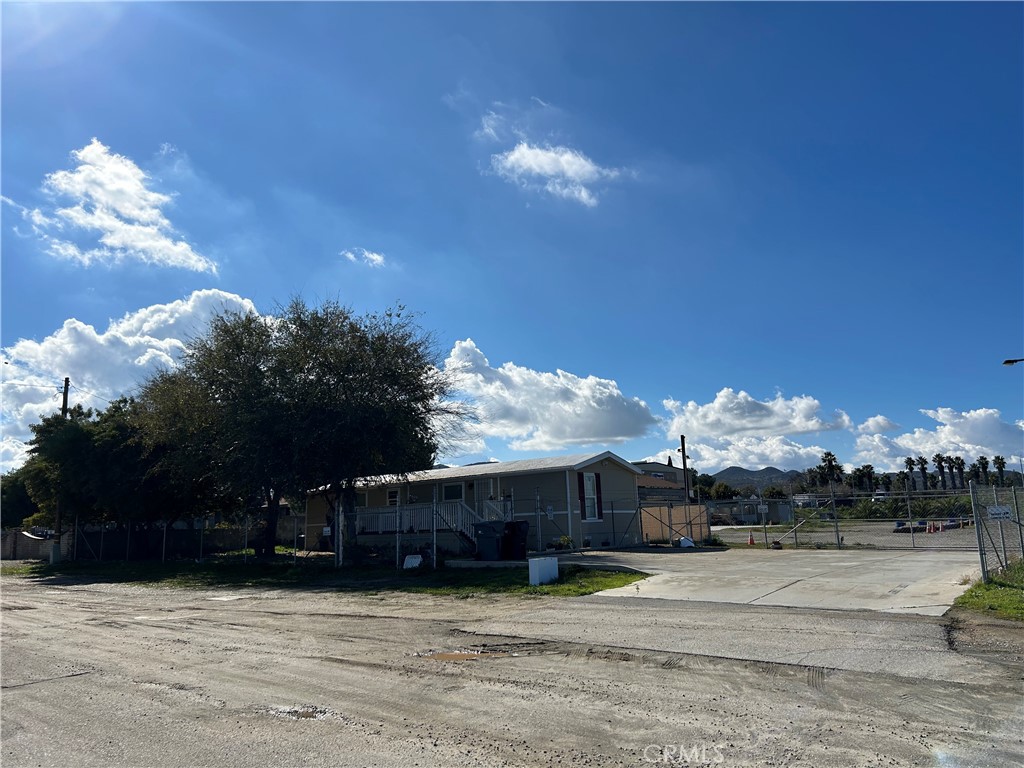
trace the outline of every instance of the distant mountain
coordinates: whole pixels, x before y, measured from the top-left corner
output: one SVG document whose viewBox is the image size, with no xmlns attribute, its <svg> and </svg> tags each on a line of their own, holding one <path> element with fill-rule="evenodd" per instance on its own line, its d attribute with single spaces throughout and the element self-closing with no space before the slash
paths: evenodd
<svg viewBox="0 0 1024 768">
<path fill-rule="evenodd" d="M 750 470 L 735 466 L 732 466 L 712 475 L 717 482 L 722 482 L 736 489 L 746 486 L 752 486 L 756 488 L 763 488 L 772 485 L 780 485 L 792 481 L 802 474 L 796 470 L 782 470 L 772 467 L 768 467 L 758 470 Z"/>
</svg>

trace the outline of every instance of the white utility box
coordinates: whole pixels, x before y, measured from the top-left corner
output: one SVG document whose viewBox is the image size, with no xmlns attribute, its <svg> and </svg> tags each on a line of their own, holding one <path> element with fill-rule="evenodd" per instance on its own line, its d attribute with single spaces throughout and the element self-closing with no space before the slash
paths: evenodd
<svg viewBox="0 0 1024 768">
<path fill-rule="evenodd" d="M 558 566 L 558 559 L 554 557 L 538 557 L 529 559 L 529 574 L 530 584 L 535 586 L 550 583 L 557 581 L 559 577 Z"/>
</svg>

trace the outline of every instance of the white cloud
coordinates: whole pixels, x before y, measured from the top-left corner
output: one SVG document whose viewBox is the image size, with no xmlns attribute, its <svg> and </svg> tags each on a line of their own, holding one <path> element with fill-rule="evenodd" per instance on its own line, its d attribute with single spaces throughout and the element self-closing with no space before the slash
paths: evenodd
<svg viewBox="0 0 1024 768">
<path fill-rule="evenodd" d="M 950 408 L 941 407 L 936 409 L 922 409 L 922 413 L 937 422 L 938 426 L 931 430 L 920 428 L 891 438 L 880 435 L 862 435 L 857 439 L 854 466 L 869 462 L 879 471 L 901 471 L 904 467 L 903 460 L 909 456 L 915 457 L 922 455 L 929 459 L 936 453 L 963 457 L 968 464 L 983 454 L 991 460 L 994 455 L 1003 455 L 1011 466 L 1022 457 L 1022 439 L 1024 435 L 1024 421 L 1012 423 L 1003 420 L 1000 411 L 993 409 L 979 409 L 961 412 Z"/>
<path fill-rule="evenodd" d="M 656 421 L 644 401 L 623 395 L 614 381 L 593 376 L 581 377 L 559 370 L 554 373 L 535 371 L 508 362 L 495 369 L 471 339 L 456 342 L 445 363 L 445 369 L 455 374 L 458 388 L 474 400 L 480 419 L 478 431 L 481 435 L 504 438 L 514 450 L 560 450 L 570 446 L 601 445 L 620 443 L 643 435 Z"/>
<path fill-rule="evenodd" d="M 504 130 L 505 118 L 492 111 L 489 111 L 480 117 L 480 127 L 473 133 L 475 139 L 482 140 L 499 141 Z"/>
<path fill-rule="evenodd" d="M 30 438 L 29 425 L 38 421 L 40 415 L 52 414 L 61 404 L 54 394 L 61 388 L 64 375 L 71 378 L 71 404 L 80 403 L 87 407 L 105 407 L 106 401 L 128 393 L 161 367 L 172 367 L 180 357 L 188 339 L 204 332 L 213 315 L 227 311 L 256 312 L 253 302 L 236 295 L 217 290 L 201 290 L 180 301 L 146 307 L 111 321 L 103 332 L 74 318 L 67 319 L 61 327 L 41 341 L 23 339 L 3 350 L 3 358 L 10 363 L 3 366 L 2 396 L 3 454 L 4 469 L 18 465 L 23 459 L 23 443 Z"/>
<path fill-rule="evenodd" d="M 621 173 L 618 169 L 602 167 L 578 150 L 563 146 L 535 146 L 523 141 L 509 151 L 491 156 L 491 168 L 506 181 L 517 184 L 527 189 L 542 189 L 552 195 L 577 202 L 589 207 L 595 207 L 599 201 L 592 187 L 597 183 L 616 178 Z"/>
<path fill-rule="evenodd" d="M 779 393 L 772 400 L 759 401 L 744 391 L 736 392 L 730 388 L 722 388 L 711 403 L 701 405 L 693 401 L 684 404 L 670 398 L 662 402 L 670 415 L 666 431 L 668 438 L 682 433 L 695 439 L 712 438 L 769 437 L 850 429 L 853 423 L 845 412 L 837 410 L 829 420 L 820 415 L 821 405 L 815 398 L 805 395 L 786 399 Z"/>
<path fill-rule="evenodd" d="M 386 266 L 386 257 L 382 254 L 370 251 L 363 248 L 354 248 L 341 251 L 339 255 L 345 258 L 352 263 L 361 263 L 371 268 L 380 268 Z"/>
<path fill-rule="evenodd" d="M 883 415 L 876 415 L 866 420 L 857 427 L 857 432 L 864 435 L 875 435 L 898 430 L 900 426 Z"/>
<path fill-rule="evenodd" d="M 75 261 L 86 266 L 96 263 L 114 264 L 127 260 L 136 260 L 147 264 L 216 273 L 216 264 L 200 254 L 185 240 L 180 238 L 163 211 L 172 203 L 172 196 L 152 189 L 150 177 L 130 159 L 112 152 L 95 138 L 86 147 L 71 152 L 77 167 L 48 174 L 43 183 L 43 190 L 54 202 L 55 209 L 47 213 L 36 209 L 31 211 L 12 202 L 32 224 L 34 234 L 43 241 L 45 250 L 55 257 Z M 58 208 L 62 201 L 70 204 Z"/>
</svg>

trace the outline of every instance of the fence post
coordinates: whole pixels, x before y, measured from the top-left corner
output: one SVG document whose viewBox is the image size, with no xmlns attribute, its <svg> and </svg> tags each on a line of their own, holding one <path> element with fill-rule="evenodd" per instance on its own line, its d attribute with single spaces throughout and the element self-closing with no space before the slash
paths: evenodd
<svg viewBox="0 0 1024 768">
<path fill-rule="evenodd" d="M 841 549 L 841 540 L 839 530 L 838 516 L 836 510 L 834 484 L 830 478 L 829 482 L 830 494 L 830 501 L 834 525 L 834 529 L 837 549 Z"/>
<path fill-rule="evenodd" d="M 167 522 L 162 520 L 163 526 L 162 549 L 162 563 L 166 562 L 166 551 L 167 529 Z"/>
<path fill-rule="evenodd" d="M 908 523 L 910 530 L 912 549 L 916 547 L 914 527 L 912 514 L 911 501 L 909 487 L 906 487 L 906 499 L 907 507 Z"/>
<path fill-rule="evenodd" d="M 1017 489 L 1015 485 L 1011 490 L 1012 494 L 1015 518 L 1017 526 L 1022 560 L 1024 560 L 1024 526 L 1022 526 L 1021 521 L 1020 510 L 1017 497 Z"/>
<path fill-rule="evenodd" d="M 975 483 L 972 479 L 969 484 L 974 520 L 983 582 L 988 582 L 989 580 L 985 549 L 981 530 L 982 520 L 977 501 Z"/>
<path fill-rule="evenodd" d="M 75 529 L 73 543 L 73 551 L 72 560 L 75 561 L 77 560 L 77 555 L 79 547 L 78 543 L 79 533 L 79 517 L 76 511 L 75 520 Z"/>
<path fill-rule="evenodd" d="M 1005 541 L 1003 525 L 1003 519 L 1000 517 L 998 521 L 998 525 L 1002 555 L 1002 564 L 1004 569 L 1008 565 L 1006 545 Z M 998 505 L 999 502 L 997 489 L 994 485 L 992 489 L 993 495 L 993 501 L 994 505 Z"/>
</svg>

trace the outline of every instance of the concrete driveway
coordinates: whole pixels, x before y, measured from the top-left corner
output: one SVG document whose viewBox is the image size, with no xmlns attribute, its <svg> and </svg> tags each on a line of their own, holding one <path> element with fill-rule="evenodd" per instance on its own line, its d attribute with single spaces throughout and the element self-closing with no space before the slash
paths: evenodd
<svg viewBox="0 0 1024 768">
<path fill-rule="evenodd" d="M 561 558 L 561 562 L 627 567 L 653 574 L 650 578 L 627 587 L 600 592 L 602 596 L 630 596 L 674 600 L 782 606 L 820 609 L 865 610 L 940 616 L 980 573 L 977 553 L 966 551 L 904 550 L 806 550 L 731 549 L 726 551 L 697 551 L 666 548 L 624 552 L 590 552 Z"/>
</svg>

